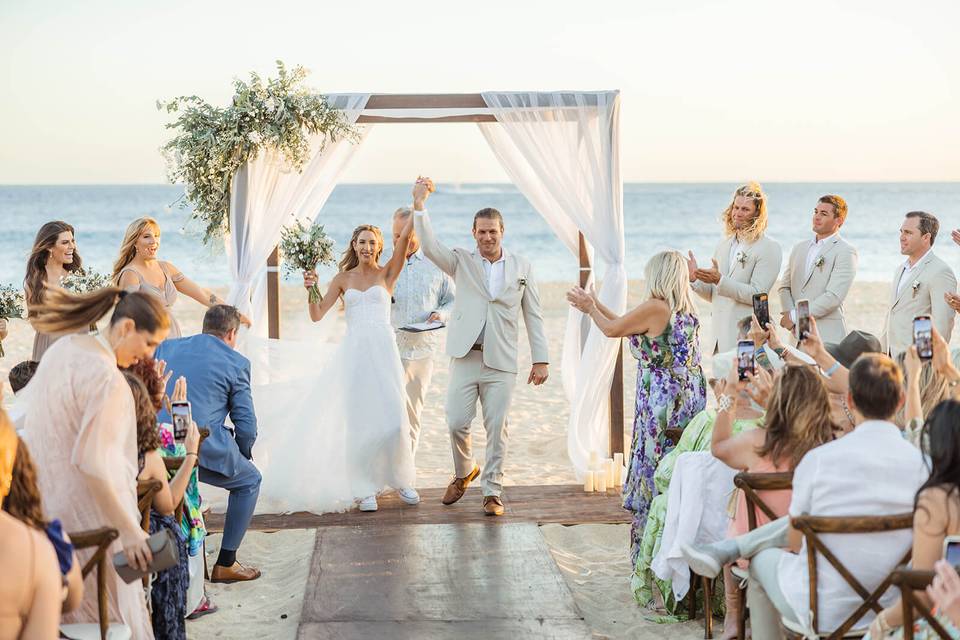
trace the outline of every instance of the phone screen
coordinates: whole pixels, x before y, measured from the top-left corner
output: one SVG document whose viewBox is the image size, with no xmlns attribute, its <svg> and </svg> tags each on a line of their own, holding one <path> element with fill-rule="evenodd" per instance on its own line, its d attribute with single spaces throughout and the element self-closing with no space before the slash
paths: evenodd
<svg viewBox="0 0 960 640">
<path fill-rule="evenodd" d="M 183 441 L 186 437 L 187 432 L 191 419 L 191 408 L 189 402 L 175 402 L 171 404 L 171 409 L 174 431 L 174 439 L 177 441 Z"/>
<path fill-rule="evenodd" d="M 797 335 L 800 340 L 804 339 L 810 331 L 810 320 L 809 301 L 805 300 L 801 300 L 797 302 L 796 310 L 797 312 Z"/>
<path fill-rule="evenodd" d="M 917 349 L 918 354 L 921 359 L 930 359 L 933 357 L 932 336 L 932 324 L 930 316 L 919 316 L 914 319 L 913 323 L 914 343 Z"/>
<path fill-rule="evenodd" d="M 755 345 L 753 341 L 746 340 L 738 342 L 737 355 L 737 363 L 739 379 L 743 380 L 747 379 L 746 375 L 748 372 L 752 374 L 755 372 L 754 363 Z"/>
<path fill-rule="evenodd" d="M 768 295 L 765 293 L 761 293 L 753 295 L 753 310 L 758 322 L 762 328 L 766 328 L 770 321 L 768 302 Z"/>
<path fill-rule="evenodd" d="M 960 540 L 953 540 L 947 542 L 945 550 L 944 558 L 950 565 L 955 567 L 960 566 Z"/>
</svg>

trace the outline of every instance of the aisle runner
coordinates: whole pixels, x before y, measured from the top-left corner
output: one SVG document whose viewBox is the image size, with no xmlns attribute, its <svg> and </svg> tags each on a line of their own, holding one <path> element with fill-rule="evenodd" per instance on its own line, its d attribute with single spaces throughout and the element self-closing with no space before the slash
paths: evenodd
<svg viewBox="0 0 960 640">
<path fill-rule="evenodd" d="M 486 524 L 444 524 L 337 526 L 318 529 L 298 635 L 301 640 L 402 639 L 482 638 L 487 639 L 538 637 L 581 639 L 591 635 L 535 523 L 490 525 Z"/>
</svg>

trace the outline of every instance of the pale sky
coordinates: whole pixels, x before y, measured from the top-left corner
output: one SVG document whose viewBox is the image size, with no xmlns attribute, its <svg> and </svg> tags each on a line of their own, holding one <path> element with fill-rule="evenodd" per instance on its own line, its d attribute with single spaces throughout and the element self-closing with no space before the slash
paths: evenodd
<svg viewBox="0 0 960 640">
<path fill-rule="evenodd" d="M 490 0 L 480 3 L 442 1 L 384 2 L 166 0 L 162 2 L 0 0 L 0 184 L 113 183 L 159 183 L 166 179 L 158 148 L 169 136 L 154 101 L 192 93 L 222 104 L 231 96 L 230 80 L 253 69 L 269 75 L 276 58 L 311 69 L 310 85 L 321 92 L 475 92 L 483 90 L 619 89 L 622 93 L 622 169 L 626 181 L 732 181 L 754 178 L 766 181 L 950 181 L 960 179 L 960 54 L 960 4 L 955 0 L 853 0 L 792 3 L 757 0 L 649 2 Z M 404 182 L 419 172 L 449 182 L 492 182 L 506 179 L 474 125 L 392 125 L 376 126 L 345 179 L 354 182 Z"/>
</svg>

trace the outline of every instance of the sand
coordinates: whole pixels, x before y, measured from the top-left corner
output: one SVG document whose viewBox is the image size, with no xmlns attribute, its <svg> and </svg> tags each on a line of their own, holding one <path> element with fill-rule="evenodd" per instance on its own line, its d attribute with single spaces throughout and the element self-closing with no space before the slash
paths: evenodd
<svg viewBox="0 0 960 640">
<path fill-rule="evenodd" d="M 229 637 L 233 638 L 294 637 L 314 536 L 310 530 L 272 533 L 250 533 L 241 550 L 242 561 L 264 568 L 264 577 L 254 584 L 210 588 L 222 611 L 190 624 L 190 638 Z M 574 527 L 546 527 L 542 528 L 587 620 L 600 637 L 693 637 L 703 631 L 694 624 L 662 626 L 643 621 L 644 611 L 634 605 L 629 588 L 628 536 L 626 526 L 585 525 Z M 569 414 L 559 375 L 559 362 L 551 364 L 551 379 L 539 389 L 524 384 L 530 361 L 525 335 L 521 333 L 520 378 L 512 405 L 509 453 L 505 466 L 505 484 L 559 484 L 576 482 L 566 455 L 566 427 Z M 452 464 L 443 411 L 443 399 L 448 377 L 448 363 L 438 357 L 434 381 L 425 404 L 421 442 L 416 461 L 419 487 L 443 487 L 451 478 Z M 310 326 L 305 307 L 305 291 L 287 286 L 282 292 L 282 333 L 285 337 L 330 340 L 343 333 L 342 315 L 320 327 Z M 886 283 L 857 282 L 845 305 L 850 327 L 880 334 L 889 291 Z M 563 296 L 569 283 L 547 283 L 540 286 L 552 356 L 559 359 L 568 309 Z M 33 330 L 23 321 L 11 321 L 10 335 L 4 342 L 7 356 L 0 360 L 0 375 L 4 380 L 12 365 L 30 356 Z M 174 311 L 186 334 L 199 332 L 204 309 L 192 300 L 180 299 Z M 624 382 L 625 415 L 632 417 L 636 371 L 634 359 L 626 352 Z M 642 285 L 631 281 L 628 300 L 632 306 L 641 301 Z M 222 506 L 222 495 L 204 486 L 204 494 L 218 511 Z M 482 453 L 485 442 L 482 426 L 476 421 L 474 445 Z M 711 329 L 705 303 L 697 299 L 706 332 Z M 771 316 L 779 318 L 779 303 L 771 296 Z M 208 551 L 216 548 L 217 537 L 212 538 Z M 708 357 L 704 360 L 709 375 L 710 364 Z M 629 428 L 625 439 L 629 448 Z"/>
</svg>

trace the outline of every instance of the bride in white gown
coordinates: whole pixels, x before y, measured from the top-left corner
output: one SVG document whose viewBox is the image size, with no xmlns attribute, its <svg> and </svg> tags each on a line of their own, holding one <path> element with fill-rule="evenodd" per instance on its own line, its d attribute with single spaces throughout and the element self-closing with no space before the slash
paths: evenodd
<svg viewBox="0 0 960 640">
<path fill-rule="evenodd" d="M 262 435 L 257 447 L 269 452 L 263 472 L 259 506 L 284 512 L 307 511 L 318 513 L 347 510 L 359 501 L 360 511 L 377 511 L 377 495 L 392 487 L 407 504 L 418 504 L 420 497 L 414 489 L 415 471 L 406 409 L 402 367 L 390 318 L 392 291 L 402 269 L 413 224 L 412 215 L 388 264 L 378 265 L 384 242 L 379 228 L 368 224 L 357 227 L 340 264 L 340 269 L 320 302 L 308 305 L 311 319 L 317 323 L 342 298 L 345 307 L 346 335 L 328 362 L 318 364 L 323 368 L 306 390 L 296 384 L 287 386 L 285 394 L 272 393 L 271 404 L 284 409 L 269 412 L 287 418 Z M 315 272 L 304 273 L 304 287 L 311 287 L 318 279 Z M 413 192 L 430 188 L 418 179 Z"/>
</svg>

